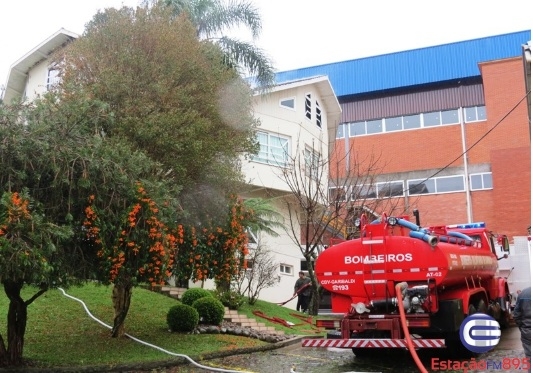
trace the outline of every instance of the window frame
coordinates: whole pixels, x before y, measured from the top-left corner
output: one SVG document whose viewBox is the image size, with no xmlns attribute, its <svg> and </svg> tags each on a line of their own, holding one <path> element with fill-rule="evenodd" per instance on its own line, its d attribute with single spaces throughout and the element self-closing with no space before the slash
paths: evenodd
<svg viewBox="0 0 533 373">
<path fill-rule="evenodd" d="M 287 97 L 279 100 L 279 106 L 282 108 L 289 110 L 296 111 L 296 97 Z M 287 101 L 292 101 L 293 106 L 291 107 L 283 104 L 283 102 Z"/>
<path fill-rule="evenodd" d="M 293 276 L 294 274 L 294 266 L 284 263 L 280 263 L 279 268 L 279 273 L 280 275 Z M 289 271 L 285 271 L 286 268 Z"/>
<path fill-rule="evenodd" d="M 260 147 L 260 152 L 253 156 L 252 160 L 260 163 L 272 165 L 280 167 L 287 167 L 289 163 L 291 151 L 291 142 L 289 137 L 284 136 L 265 131 L 257 131 L 256 134 Z M 283 152 L 283 162 L 279 162 L 274 154 L 271 150 L 274 145 L 272 144 L 271 139 L 275 139 L 273 138 L 284 140 L 285 142 L 286 148 Z M 268 144 L 266 144 L 266 158 L 258 155 L 261 153 L 261 146 L 263 146 L 259 139 L 260 134 L 267 136 Z M 280 147 L 281 149 L 284 147 Z"/>
<path fill-rule="evenodd" d="M 492 172 L 483 172 L 479 173 L 474 173 L 469 175 L 470 189 L 472 191 L 488 190 L 492 190 L 493 189 L 493 185 Z M 481 178 L 481 188 L 474 188 L 473 186 L 474 184 L 471 177 L 480 176 Z M 485 175 L 490 175 L 490 182 L 491 186 L 489 187 L 485 187 L 485 181 L 484 176 L 487 176 Z"/>
</svg>

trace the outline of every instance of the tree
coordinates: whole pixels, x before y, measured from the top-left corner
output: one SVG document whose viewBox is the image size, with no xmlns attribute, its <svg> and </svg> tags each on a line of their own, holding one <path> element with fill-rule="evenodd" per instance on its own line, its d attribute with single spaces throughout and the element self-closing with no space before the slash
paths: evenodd
<svg viewBox="0 0 533 373">
<path fill-rule="evenodd" d="M 256 247 L 250 250 L 250 254 L 246 260 L 246 264 L 241 269 L 239 273 L 236 277 L 235 286 L 238 293 L 243 296 L 247 296 L 249 304 L 253 305 L 259 298 L 261 290 L 274 286 L 279 283 L 278 273 L 279 267 L 279 263 L 277 263 L 266 245 L 259 240 Z"/>
<path fill-rule="evenodd" d="M 154 3 L 152 7 L 111 9 L 99 12 L 87 26 L 84 35 L 56 56 L 56 64 L 63 67 L 61 88 L 66 97 L 84 95 L 107 104 L 113 119 L 99 130 L 107 137 L 120 137 L 152 159 L 161 163 L 166 180 L 172 180 L 181 187 L 180 201 L 186 224 L 195 223 L 224 210 L 225 197 L 236 189 L 243 181 L 239 162 L 240 156 L 257 152 L 257 145 L 254 130 L 257 122 L 252 113 L 252 91 L 234 69 L 223 63 L 223 55 L 219 48 L 210 43 L 203 43 L 198 40 L 195 28 L 185 16 L 175 17 L 169 8 L 160 3 Z"/>
<path fill-rule="evenodd" d="M 274 237 L 278 237 L 279 235 L 273 228 L 284 228 L 282 215 L 275 209 L 268 199 L 260 198 L 248 198 L 244 200 L 245 216 L 244 223 L 247 228 L 252 232 L 256 233 L 263 232 Z"/>
<path fill-rule="evenodd" d="M 260 87 L 267 89 L 275 83 L 275 75 L 269 59 L 263 51 L 252 44 L 223 35 L 223 32 L 238 26 L 243 26 L 250 31 L 254 40 L 259 36 L 261 29 L 261 19 L 257 9 L 251 3 L 242 1 L 232 1 L 228 3 L 218 0 L 163 0 L 165 4 L 171 8 L 176 15 L 187 14 L 195 27 L 197 36 L 203 40 L 215 43 L 224 52 L 225 62 L 231 67 L 241 67 L 255 78 Z"/>
<path fill-rule="evenodd" d="M 110 216 L 97 209 L 94 203 L 95 197 L 89 196 L 88 206 L 85 210 L 86 218 L 83 225 L 87 240 L 97 249 L 97 255 L 99 259 L 100 278 L 104 284 L 113 284 L 112 300 L 115 313 L 113 325 L 111 332 L 112 337 L 122 337 L 125 333 L 124 322 L 128 313 L 133 289 L 139 282 L 147 282 L 153 285 L 162 284 L 171 276 L 174 259 L 175 236 L 168 233 L 167 227 L 159 218 L 159 209 L 155 201 L 151 199 L 141 183 L 137 183 L 137 201 L 132 204 L 117 221 L 110 221 Z"/>
<path fill-rule="evenodd" d="M 279 177 L 286 183 L 290 190 L 290 194 L 284 201 L 289 214 L 288 235 L 299 248 L 307 263 L 308 270 L 312 283 L 312 296 L 309 308 L 310 314 L 316 315 L 318 312 L 321 288 L 314 271 L 314 261 L 320 252 L 330 245 L 332 239 L 344 240 L 354 233 L 354 220 L 363 213 L 370 215 L 379 210 L 393 211 L 398 203 L 387 196 L 370 196 L 364 186 L 373 185 L 376 180 L 376 176 L 383 165 L 380 159 L 372 154 L 362 157 L 352 149 L 331 149 L 329 158 L 318 149 L 303 149 L 297 148 L 293 156 L 287 154 L 289 167 L 280 168 Z"/>
<path fill-rule="evenodd" d="M 190 226 L 178 225 L 175 235 L 176 239 L 176 264 L 174 268 L 174 275 L 178 281 L 203 281 L 209 279 L 214 279 L 220 291 L 229 290 L 231 281 L 243 266 L 248 250 L 248 238 L 246 232 L 246 228 L 243 224 L 245 215 L 245 211 L 242 201 L 235 196 L 229 196 L 225 221 L 212 220 L 209 224 L 205 223 L 201 226 Z"/>
<path fill-rule="evenodd" d="M 33 203 L 26 190 L 21 192 L 4 192 L 1 197 L 0 202 L 0 281 L 9 300 L 7 335 L 7 344 L 0 334 L 0 366 L 21 364 L 23 351 L 27 317 L 27 307 L 49 288 L 68 281 L 66 274 L 61 267 L 61 241 L 71 236 L 73 231 L 68 227 L 58 226 L 48 221 L 38 206 Z M 22 287 L 27 284 L 38 286 L 37 292 L 31 298 L 24 300 L 21 295 Z"/>
</svg>

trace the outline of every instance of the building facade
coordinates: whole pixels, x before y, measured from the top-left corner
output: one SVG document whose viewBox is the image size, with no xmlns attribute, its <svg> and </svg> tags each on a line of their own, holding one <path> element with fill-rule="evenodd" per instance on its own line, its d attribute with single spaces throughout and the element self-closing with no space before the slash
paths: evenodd
<svg viewBox="0 0 533 373">
<path fill-rule="evenodd" d="M 350 167 L 357 165 L 362 155 L 375 154 L 381 163 L 370 184 L 341 185 L 347 206 L 355 206 L 358 212 L 362 204 L 378 216 L 382 213 L 412 215 L 414 209 L 419 210 L 422 226 L 442 225 L 484 221 L 490 229 L 511 236 L 525 236 L 531 219 L 531 143 L 522 48 L 531 38 L 530 30 L 403 52 L 288 71 L 277 74 L 280 81 L 319 74 L 328 75 L 342 107 L 342 118 L 337 133 L 336 157 L 350 160 Z M 338 167 L 340 174 L 332 173 L 332 180 L 342 179 L 344 169 Z M 374 201 L 387 198 L 389 203 L 380 208 Z M 332 189 L 340 186 L 332 182 Z"/>
<path fill-rule="evenodd" d="M 272 302 L 281 303 L 292 297 L 294 284 L 297 279 L 303 257 L 298 245 L 288 232 L 294 232 L 298 237 L 300 229 L 299 225 L 291 221 L 286 202 L 290 194 L 290 189 L 281 174 L 281 170 L 287 168 L 291 162 L 301 154 L 302 159 L 318 157 L 327 160 L 330 146 L 335 142 L 335 132 L 340 119 L 341 111 L 339 103 L 328 78 L 322 75 L 279 84 L 267 93 L 255 95 L 254 115 L 261 121 L 257 131 L 257 138 L 260 145 L 260 153 L 249 159 L 242 159 L 244 179 L 248 181 L 242 188 L 241 198 L 259 197 L 269 199 L 284 219 L 287 230 L 279 229 L 276 237 L 254 232 L 251 235 L 256 244 L 264 245 L 272 255 L 274 262 L 278 264 L 277 286 L 262 290 L 261 298 Z M 21 99 L 31 101 L 44 92 L 56 82 L 57 72 L 54 66 L 50 64 L 50 55 L 79 36 L 65 29 L 60 29 L 12 65 L 9 74 L 3 98 L 6 103 Z M 204 286 L 208 288 L 214 287 L 214 282 L 208 281 L 204 284 L 191 282 L 190 287 Z M 327 169 L 321 182 L 326 190 L 328 186 Z M 287 307 L 295 307 L 296 300 L 286 303 Z"/>
</svg>

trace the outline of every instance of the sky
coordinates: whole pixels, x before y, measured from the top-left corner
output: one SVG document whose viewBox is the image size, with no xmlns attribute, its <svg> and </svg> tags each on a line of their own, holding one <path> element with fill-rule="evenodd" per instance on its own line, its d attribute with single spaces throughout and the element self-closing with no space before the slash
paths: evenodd
<svg viewBox="0 0 533 373">
<path fill-rule="evenodd" d="M 508 0 L 504 2 L 492 2 L 484 0 L 460 0 L 434 1 L 428 0 L 330 0 L 323 2 L 308 0 L 247 0 L 257 7 L 262 18 L 262 33 L 255 43 L 271 60 L 275 69 L 281 71 L 419 48 L 532 29 L 533 23 L 531 0 Z M 6 83 L 10 66 L 62 27 L 82 35 L 85 25 L 100 8 L 140 5 L 140 0 L 38 0 L 12 1 L 2 0 L 0 4 L 0 86 Z M 251 36 L 240 30 L 232 30 L 231 35 L 245 41 L 251 41 Z"/>
</svg>

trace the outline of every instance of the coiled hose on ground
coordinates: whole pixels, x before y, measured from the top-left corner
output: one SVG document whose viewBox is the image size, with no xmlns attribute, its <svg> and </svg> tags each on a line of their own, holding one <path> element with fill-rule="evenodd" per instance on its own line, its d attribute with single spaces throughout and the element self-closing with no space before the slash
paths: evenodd
<svg viewBox="0 0 533 373">
<path fill-rule="evenodd" d="M 166 350 L 162 348 L 138 339 L 128 334 L 124 334 L 129 338 L 137 342 L 147 346 L 158 350 L 172 356 L 185 358 L 187 360 L 193 365 L 199 368 L 204 369 L 211 371 L 230 373 L 250 373 L 252 372 L 230 370 L 201 365 L 202 364 L 197 363 L 191 358 L 187 355 L 174 353 L 170 351 Z M 102 325 L 109 329 L 113 328 L 102 321 L 93 316 L 83 301 L 68 294 L 61 288 L 57 288 L 63 293 L 63 295 L 80 303 L 81 303 L 86 312 L 89 316 L 91 318 Z"/>
</svg>

